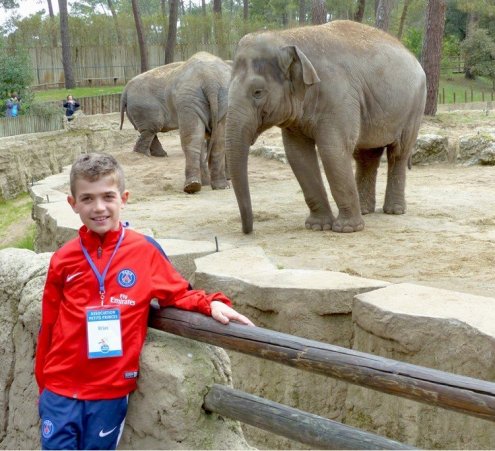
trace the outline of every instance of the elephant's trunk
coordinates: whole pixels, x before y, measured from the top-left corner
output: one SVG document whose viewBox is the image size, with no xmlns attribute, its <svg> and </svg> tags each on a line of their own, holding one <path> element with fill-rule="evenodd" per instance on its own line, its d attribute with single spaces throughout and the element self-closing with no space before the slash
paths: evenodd
<svg viewBox="0 0 495 451">
<path fill-rule="evenodd" d="M 232 186 L 233 186 L 240 212 L 242 224 L 242 229 L 245 234 L 251 233 L 253 229 L 253 217 L 250 194 L 248 179 L 248 169 L 247 171 L 249 149 L 251 140 L 241 137 L 240 126 L 238 121 L 234 120 L 227 115 L 226 132 L 226 149 L 227 161 L 230 172 Z"/>
</svg>

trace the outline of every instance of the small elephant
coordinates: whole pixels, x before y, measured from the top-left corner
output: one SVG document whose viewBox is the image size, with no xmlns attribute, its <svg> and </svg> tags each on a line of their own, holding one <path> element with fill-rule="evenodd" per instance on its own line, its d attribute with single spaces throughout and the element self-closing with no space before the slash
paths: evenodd
<svg viewBox="0 0 495 451">
<path fill-rule="evenodd" d="M 149 156 L 167 156 L 157 137 L 157 133 L 179 129 L 181 144 L 186 160 L 184 192 L 189 193 L 201 191 L 201 186 L 211 184 L 212 189 L 226 189 L 229 185 L 226 174 L 224 134 L 231 66 L 219 58 L 206 52 L 198 52 L 185 62 L 177 62 L 158 67 L 136 76 L 127 83 L 121 98 L 121 130 L 126 110 L 128 118 L 140 135 L 133 150 Z"/>
<path fill-rule="evenodd" d="M 272 126 L 280 126 L 287 159 L 301 187 L 310 212 L 305 222 L 307 228 L 315 230 L 332 230 L 338 232 L 354 232 L 364 229 L 363 215 L 375 211 L 375 188 L 378 167 L 383 150 L 387 148 L 388 174 L 383 212 L 390 214 L 404 214 L 406 207 L 404 191 L 406 172 L 424 110 L 426 95 L 426 76 L 417 59 L 396 39 L 380 30 L 352 21 L 335 21 L 322 25 L 248 34 L 241 39 L 235 54 L 230 86 L 226 130 L 226 153 L 233 185 L 240 211 L 243 233 L 250 233 L 254 227 L 247 172 L 248 151 L 259 135 Z M 332 213 L 319 167 L 318 154 L 329 183 L 331 192 L 339 210 L 337 219 Z M 353 172 L 353 157 L 356 165 L 355 178 Z"/>
</svg>

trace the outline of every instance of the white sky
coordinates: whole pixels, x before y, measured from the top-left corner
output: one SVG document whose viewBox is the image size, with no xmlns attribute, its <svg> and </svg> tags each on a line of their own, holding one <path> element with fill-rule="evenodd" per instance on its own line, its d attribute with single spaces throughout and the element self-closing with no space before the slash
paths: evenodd
<svg viewBox="0 0 495 451">
<path fill-rule="evenodd" d="M 46 0 L 19 0 L 18 2 L 20 6 L 19 8 L 10 10 L 6 10 L 0 7 L 0 23 L 3 24 L 7 21 L 9 17 L 15 14 L 18 14 L 22 17 L 27 17 L 40 11 L 45 9 L 45 14 L 48 15 L 48 4 Z M 52 0 L 52 5 L 54 14 L 58 14 L 59 9 L 58 6 L 58 0 Z M 68 1 L 68 8 L 70 12 L 70 1 Z"/>
</svg>

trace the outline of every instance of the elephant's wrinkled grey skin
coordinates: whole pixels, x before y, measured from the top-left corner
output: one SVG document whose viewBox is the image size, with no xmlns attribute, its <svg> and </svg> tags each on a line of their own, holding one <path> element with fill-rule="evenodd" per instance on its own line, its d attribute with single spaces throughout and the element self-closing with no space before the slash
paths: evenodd
<svg viewBox="0 0 495 451">
<path fill-rule="evenodd" d="M 211 184 L 212 189 L 224 189 L 230 186 L 226 178 L 225 152 L 225 124 L 228 96 L 228 86 L 231 74 L 231 66 L 217 57 L 206 52 L 199 52 L 186 61 L 173 63 L 158 67 L 137 76 L 128 82 L 122 95 L 121 106 L 121 129 L 125 111 L 134 128 L 139 131 L 140 135 L 134 147 L 134 151 L 153 156 L 167 156 L 158 139 L 157 133 L 179 129 L 181 144 L 186 160 L 184 192 L 193 193 L 201 190 L 201 186 Z"/>
<path fill-rule="evenodd" d="M 327 24 L 272 32 L 252 33 L 242 38 L 236 51 L 230 87 L 226 129 L 226 151 L 233 185 L 240 211 L 243 233 L 250 233 L 254 227 L 247 172 L 248 149 L 263 131 L 273 126 L 280 126 L 288 161 L 301 187 L 310 212 L 305 222 L 307 228 L 315 230 L 331 229 L 337 232 L 361 231 L 364 226 L 362 215 L 375 211 L 375 190 L 377 171 L 382 153 L 387 148 L 388 172 L 386 192 L 383 211 L 390 214 L 404 214 L 406 207 L 404 192 L 407 166 L 417 135 L 424 109 L 426 94 L 425 74 L 417 60 L 399 41 L 382 31 L 351 21 L 334 21 Z M 317 151 L 339 211 L 337 219 L 333 216 L 320 172 Z M 352 161 L 356 160 L 356 174 L 354 179 Z"/>
</svg>

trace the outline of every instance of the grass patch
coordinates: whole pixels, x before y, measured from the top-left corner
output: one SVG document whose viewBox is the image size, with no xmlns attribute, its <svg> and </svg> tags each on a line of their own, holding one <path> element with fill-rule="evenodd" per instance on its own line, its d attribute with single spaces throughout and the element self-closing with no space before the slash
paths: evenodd
<svg viewBox="0 0 495 451">
<path fill-rule="evenodd" d="M 24 248 L 34 250 L 35 225 L 31 218 L 32 200 L 28 194 L 23 194 L 13 200 L 3 201 L 0 202 L 0 249 L 11 247 Z"/>
<path fill-rule="evenodd" d="M 447 76 L 442 76 L 440 80 L 439 89 L 439 102 L 448 104 L 455 103 L 477 102 L 495 100 L 495 92 L 493 89 L 492 81 L 483 77 L 478 77 L 473 80 L 469 80 L 464 77 L 464 74 L 450 74 Z"/>
<path fill-rule="evenodd" d="M 40 91 L 35 91 L 35 100 L 39 102 L 45 102 L 60 101 L 66 99 L 67 95 L 71 95 L 76 99 L 84 97 L 115 94 L 123 91 L 125 85 L 119 85 L 117 86 L 82 87 L 78 87 L 69 90 L 64 88 L 62 89 L 51 89 Z"/>
<path fill-rule="evenodd" d="M 466 126 L 470 127 L 493 126 L 494 116 L 493 112 L 487 113 L 483 111 L 473 110 L 475 111 L 466 110 L 461 112 L 437 112 L 433 118 L 429 116 L 424 118 L 424 121 L 433 124 L 447 128 L 452 128 Z"/>
</svg>

